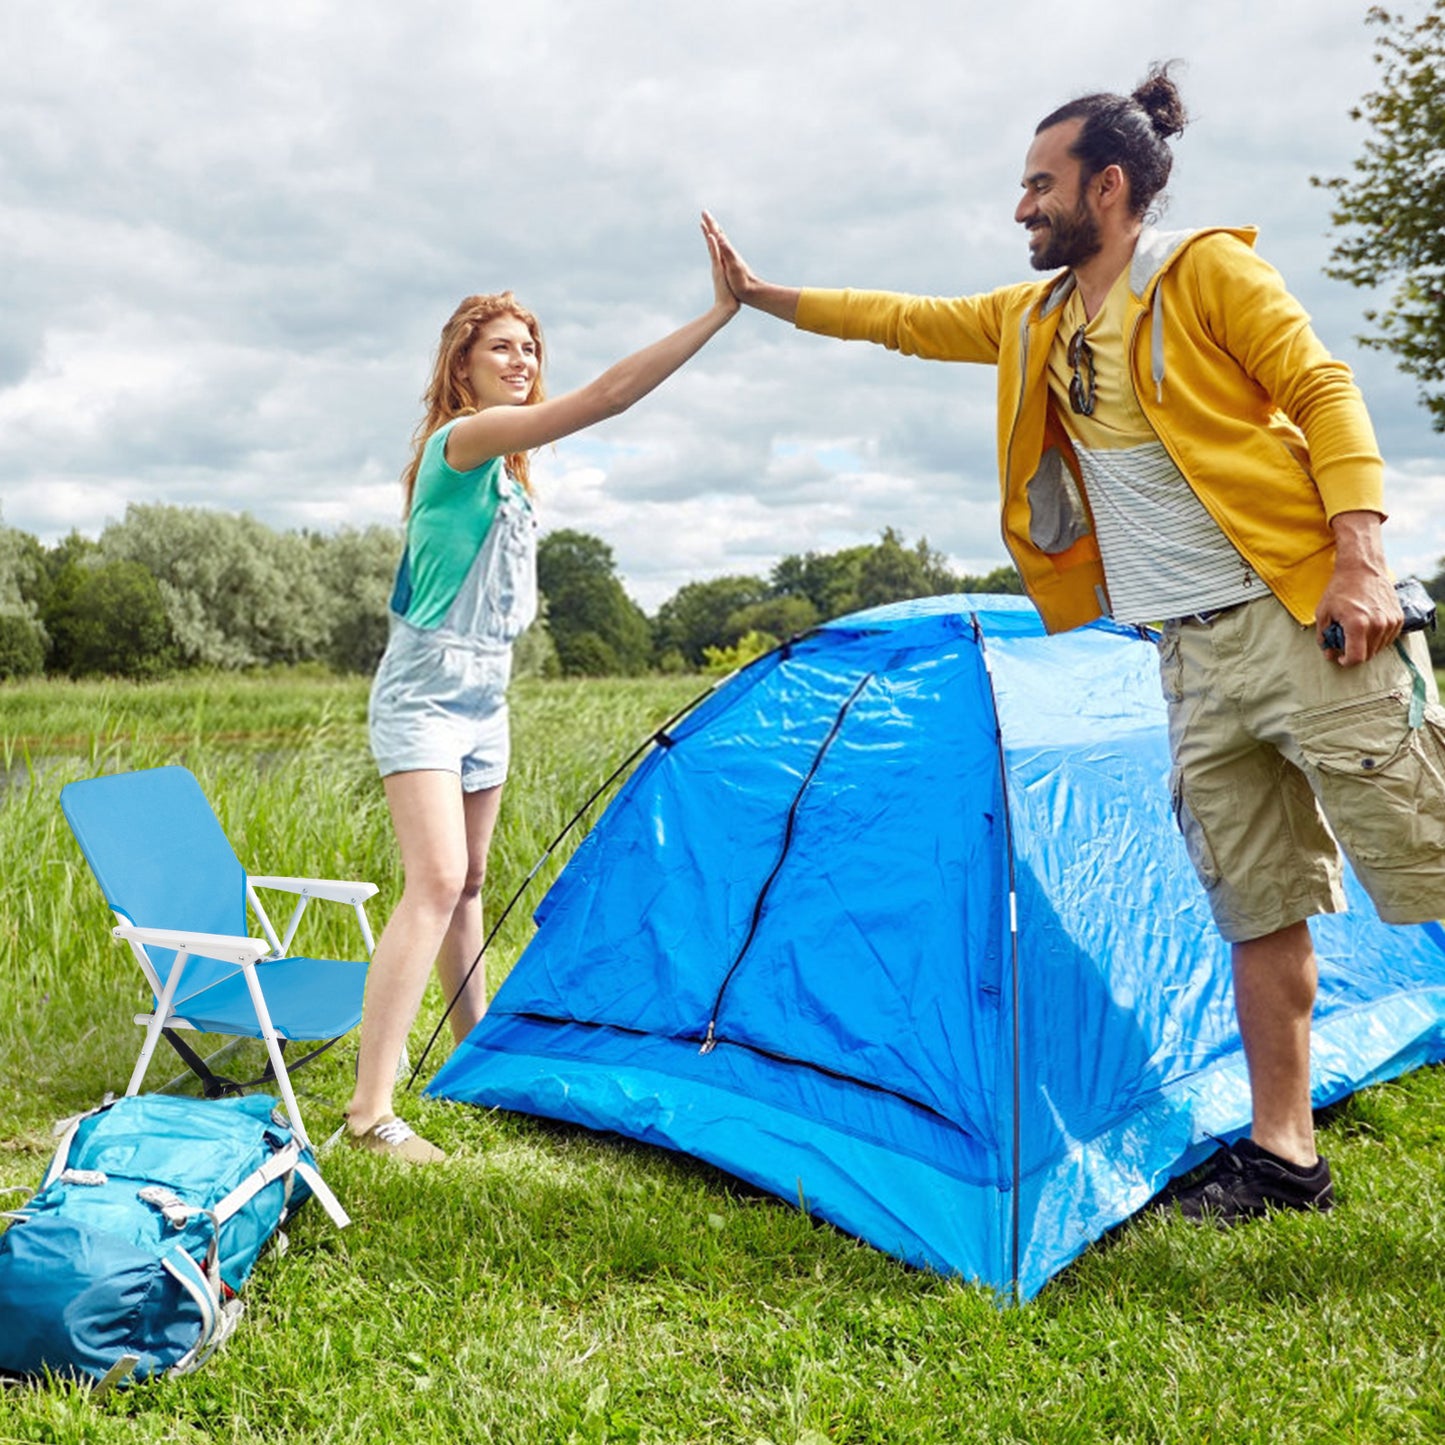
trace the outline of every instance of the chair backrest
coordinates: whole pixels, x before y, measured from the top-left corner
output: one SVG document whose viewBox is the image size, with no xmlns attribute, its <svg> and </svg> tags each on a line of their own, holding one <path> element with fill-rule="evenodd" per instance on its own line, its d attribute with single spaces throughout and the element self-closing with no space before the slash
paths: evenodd
<svg viewBox="0 0 1445 1445">
<path fill-rule="evenodd" d="M 247 934 L 246 875 L 192 772 L 180 766 L 172 766 L 103 776 L 66 785 L 61 792 L 61 807 L 110 908 L 136 925 L 238 936 Z M 231 966 L 197 959 L 188 966 L 180 989 L 183 996 L 232 971 Z M 174 954 L 152 948 L 147 951 L 163 985 Z"/>
</svg>

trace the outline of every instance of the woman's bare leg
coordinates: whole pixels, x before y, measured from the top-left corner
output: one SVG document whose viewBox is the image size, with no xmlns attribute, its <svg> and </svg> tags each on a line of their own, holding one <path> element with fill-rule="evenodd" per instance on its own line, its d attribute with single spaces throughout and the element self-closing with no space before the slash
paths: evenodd
<svg viewBox="0 0 1445 1445">
<path fill-rule="evenodd" d="M 456 773 L 426 770 L 392 774 L 383 782 L 401 854 L 404 877 L 403 894 L 379 938 L 369 970 L 360 1036 L 355 1090 L 346 1114 L 352 1133 L 362 1134 L 393 1111 L 392 1098 L 398 1064 L 432 967 L 456 913 L 468 876 L 468 829 L 460 779 Z"/>
<path fill-rule="evenodd" d="M 467 873 L 461 894 L 437 957 L 438 976 L 446 1002 L 450 1004 L 459 987 L 463 990 L 449 1013 L 449 1021 L 455 1041 L 461 1042 L 485 1013 L 488 999 L 485 961 L 477 962 L 484 936 L 482 893 L 491 842 L 499 814 L 502 790 L 500 786 L 464 795 L 467 847 Z M 462 981 L 470 971 L 470 977 L 463 987 Z"/>
</svg>

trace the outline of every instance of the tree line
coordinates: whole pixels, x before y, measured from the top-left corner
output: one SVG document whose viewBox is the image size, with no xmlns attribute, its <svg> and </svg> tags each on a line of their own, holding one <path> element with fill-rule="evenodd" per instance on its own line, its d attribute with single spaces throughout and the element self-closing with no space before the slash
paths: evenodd
<svg viewBox="0 0 1445 1445">
<path fill-rule="evenodd" d="M 0 677 L 107 675 L 146 679 L 189 668 L 235 669 L 311 663 L 342 672 L 371 672 L 386 642 L 388 599 L 401 547 L 400 529 L 378 526 L 327 533 L 276 531 L 249 516 L 155 503 L 133 506 L 95 540 L 73 533 L 52 547 L 0 521 Z M 522 675 L 623 675 L 731 666 L 829 618 L 881 603 L 957 591 L 1017 592 L 1020 584 L 1011 566 L 978 577 L 954 573 L 924 539 L 910 546 L 891 528 L 874 544 L 783 557 L 766 577 L 738 574 L 685 584 L 650 617 L 628 596 L 607 542 L 577 530 L 558 530 L 541 538 L 537 563 L 543 615 L 517 646 L 517 672 Z"/>
<path fill-rule="evenodd" d="M 96 541 L 74 533 L 50 548 L 18 529 L 0 526 L 0 676 L 107 674 L 143 679 L 194 666 L 230 669 L 317 661 L 342 671 L 364 668 L 384 646 L 386 601 L 399 550 L 399 534 L 379 526 L 330 534 L 278 533 L 251 517 L 177 506 L 130 506 L 122 522 L 109 524 Z"/>
</svg>

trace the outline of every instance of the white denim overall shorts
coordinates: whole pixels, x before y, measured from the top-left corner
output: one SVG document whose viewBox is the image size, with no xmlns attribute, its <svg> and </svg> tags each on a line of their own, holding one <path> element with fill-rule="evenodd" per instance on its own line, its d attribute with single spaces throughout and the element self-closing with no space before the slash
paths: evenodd
<svg viewBox="0 0 1445 1445">
<path fill-rule="evenodd" d="M 389 639 L 369 696 L 370 745 L 382 776 L 415 769 L 458 772 L 465 792 L 497 787 L 507 778 L 510 744 L 506 690 L 510 676 L 512 643 L 536 616 L 536 520 L 525 496 L 515 489 L 500 499 L 492 525 L 442 623 L 435 628 L 420 629 L 393 611 L 389 614 Z"/>
</svg>

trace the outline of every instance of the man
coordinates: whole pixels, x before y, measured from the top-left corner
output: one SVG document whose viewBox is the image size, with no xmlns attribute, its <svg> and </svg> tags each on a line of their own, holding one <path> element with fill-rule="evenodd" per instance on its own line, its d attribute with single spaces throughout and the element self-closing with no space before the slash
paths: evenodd
<svg viewBox="0 0 1445 1445">
<path fill-rule="evenodd" d="M 1160 233 L 1144 218 L 1167 180 L 1185 113 L 1167 67 L 1155 67 L 1132 96 L 1088 95 L 1042 120 L 1027 155 L 1016 219 L 1027 230 L 1031 264 L 1052 277 L 967 298 L 784 288 L 758 279 L 712 221 L 732 287 L 742 302 L 821 334 L 874 341 L 912 355 L 996 364 L 1004 540 L 1050 632 L 1078 626 L 1106 613 L 1125 623 L 1161 623 L 1161 675 L 1169 704 L 1175 810 L 1218 926 L 1231 945 L 1236 1007 L 1253 1096 L 1251 1136 L 1217 1155 L 1204 1177 L 1169 1192 L 1185 1216 L 1228 1224 L 1278 1208 L 1330 1209 L 1335 1199 L 1328 1165 L 1315 1149 L 1309 1082 L 1310 1021 L 1318 978 L 1307 918 L 1344 907 L 1339 857 L 1321 808 L 1386 922 L 1417 922 L 1445 915 L 1445 724 L 1425 650 L 1414 637 L 1413 667 L 1429 681 L 1429 707 L 1410 706 L 1416 673 L 1395 643 L 1403 622 L 1382 551 L 1383 468 L 1366 410 L 1348 368 L 1328 355 L 1277 274 L 1254 255 L 1252 229 Z M 1324 644 L 1330 622 L 1343 627 L 1343 647 Z"/>
</svg>

